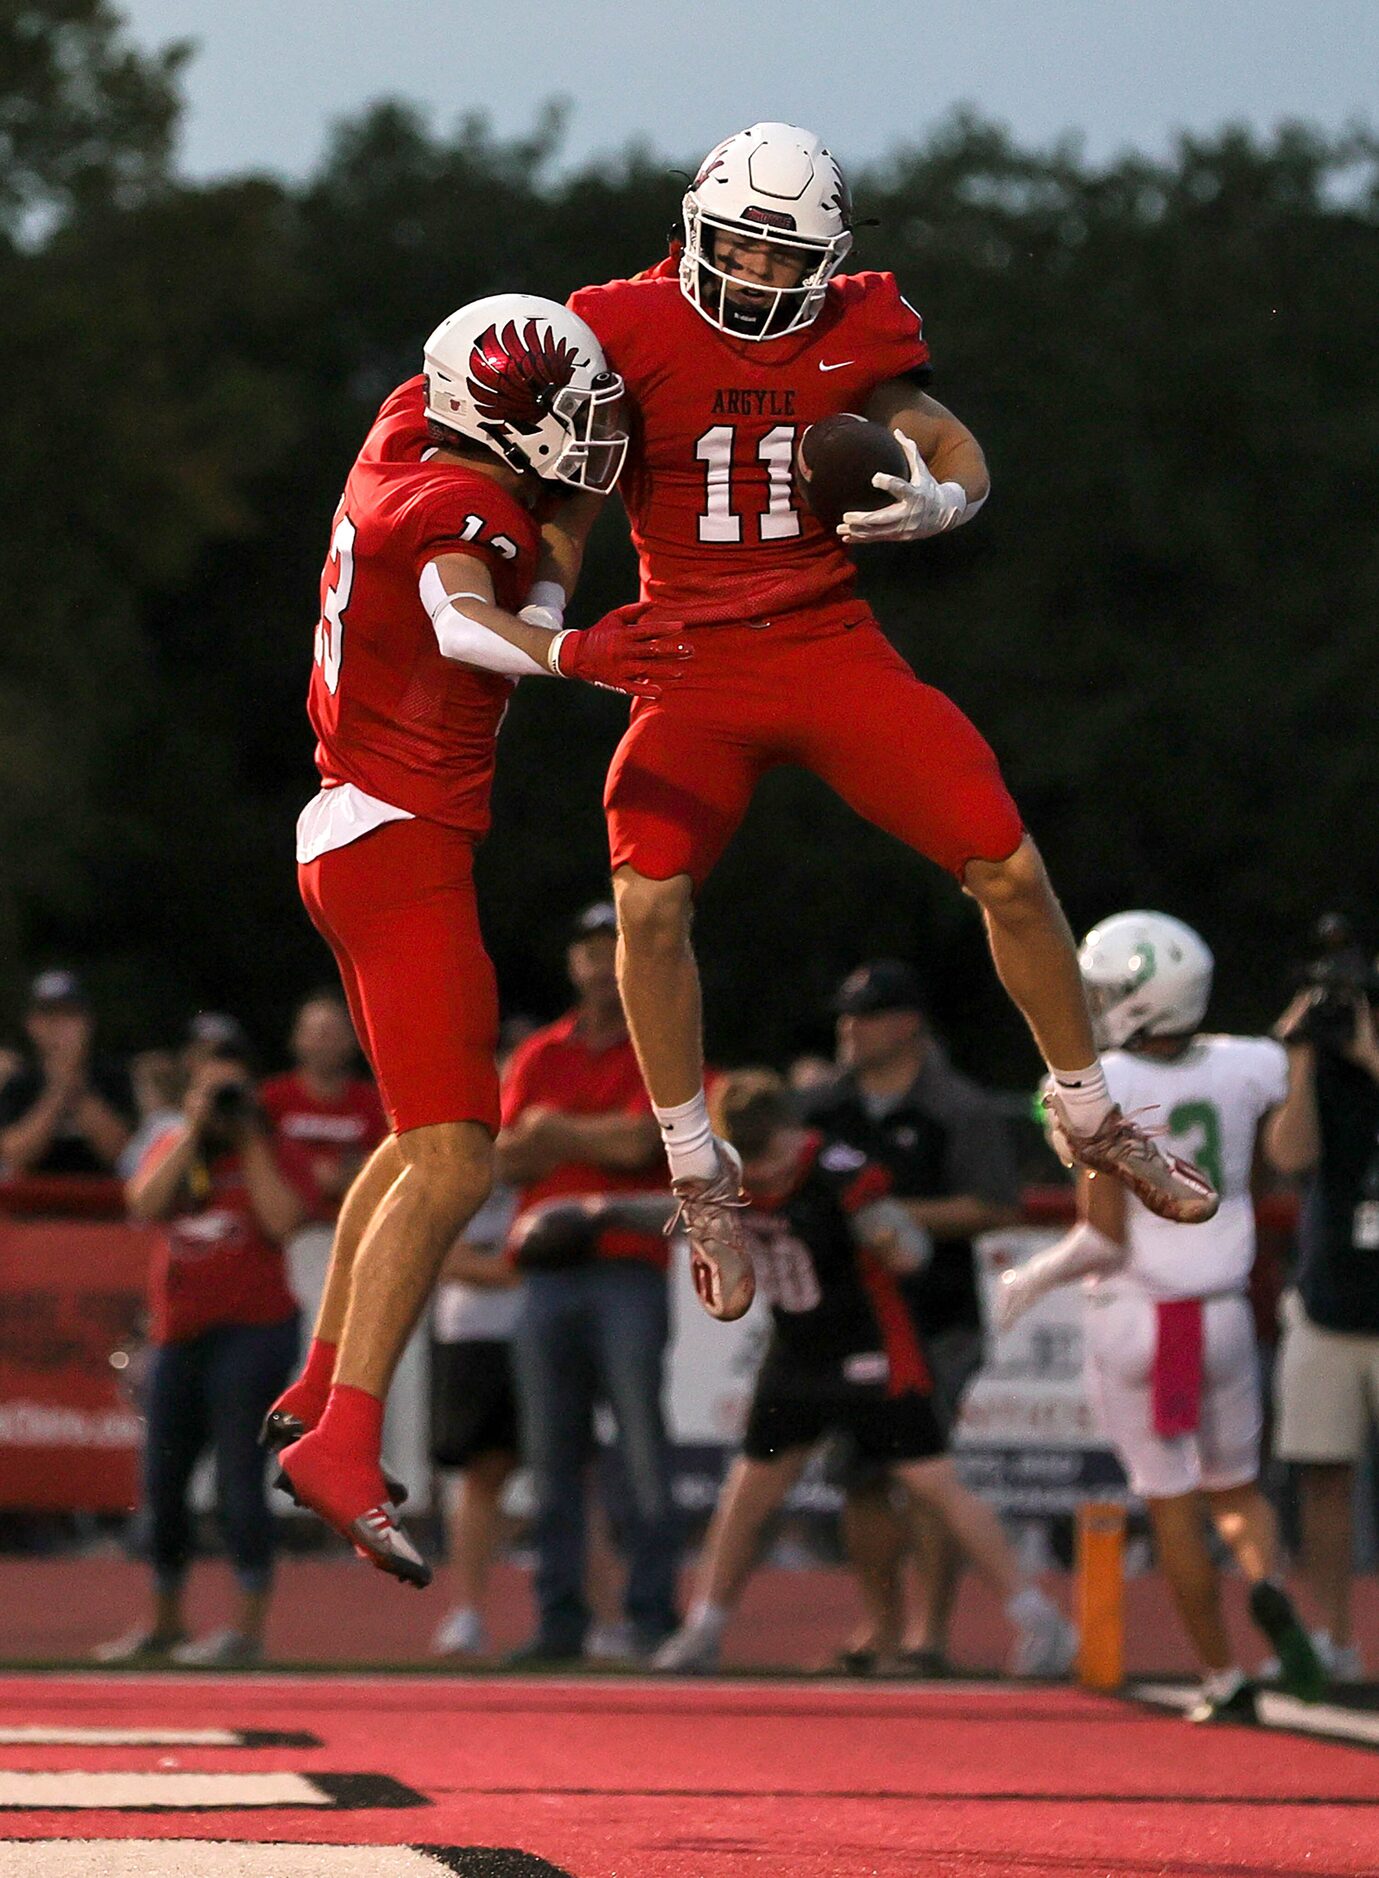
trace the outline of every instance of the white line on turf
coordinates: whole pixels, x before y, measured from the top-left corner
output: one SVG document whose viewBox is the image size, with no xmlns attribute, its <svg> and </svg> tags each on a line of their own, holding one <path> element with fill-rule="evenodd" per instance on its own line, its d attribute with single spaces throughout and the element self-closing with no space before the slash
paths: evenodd
<svg viewBox="0 0 1379 1878">
<path fill-rule="evenodd" d="M 243 1739 L 237 1731 L 222 1729 L 134 1728 L 32 1725 L 0 1726 L 0 1746 L 141 1746 L 238 1747 Z"/>
<path fill-rule="evenodd" d="M 442 1878 L 441 1868 L 429 1857 L 408 1847 L 231 1843 L 185 1840 L 0 1841 L 0 1856 L 6 1878 L 347 1878 Z"/>
<path fill-rule="evenodd" d="M 1266 1725 L 1294 1732 L 1303 1732 L 1325 1738 L 1379 1746 L 1379 1714 L 1349 1709 L 1326 1703 L 1305 1703 L 1273 1690 L 1260 1690 L 1258 1700 L 1258 1713 Z M 1130 1685 L 1128 1692 L 1137 1699 L 1156 1706 L 1183 1712 L 1190 1708 L 1200 1699 L 1200 1687 L 1194 1684 L 1139 1683 Z"/>
<path fill-rule="evenodd" d="M 225 1807 L 332 1807 L 335 1801 L 309 1780 L 295 1773 L 258 1774 L 246 1773 L 31 1771 L 0 1770 L 0 1807 L 11 1809 L 143 1809 L 147 1808 L 210 1809 Z"/>
</svg>

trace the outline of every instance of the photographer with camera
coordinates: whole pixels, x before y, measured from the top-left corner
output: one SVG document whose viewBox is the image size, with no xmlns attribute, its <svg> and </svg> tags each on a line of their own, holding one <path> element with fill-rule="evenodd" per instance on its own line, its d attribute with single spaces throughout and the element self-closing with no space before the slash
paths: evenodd
<svg viewBox="0 0 1379 1878">
<path fill-rule="evenodd" d="M 179 1120 L 152 1143 L 125 1188 L 132 1217 L 165 1227 L 150 1270 L 151 1361 L 146 1382 L 143 1487 L 155 1594 L 153 1624 L 102 1648 L 101 1660 L 131 1662 L 163 1659 L 202 1665 L 244 1665 L 260 1661 L 273 1565 L 274 1528 L 266 1497 L 259 1423 L 291 1372 L 298 1341 L 298 1311 L 285 1279 L 282 1244 L 318 1204 L 306 1151 L 292 1143 L 274 1143 L 271 1122 L 258 1106 L 247 1044 L 232 1020 L 219 1019 L 224 1033 L 208 1038 L 195 1026 L 185 1058 L 189 1078 Z M 195 1544 L 188 1492 L 195 1466 L 208 1448 L 214 1452 L 218 1514 L 240 1596 L 233 1627 L 189 1643 L 183 1617 L 183 1591 Z"/>
<path fill-rule="evenodd" d="M 1379 975 L 1341 920 L 1330 915 L 1317 928 L 1321 954 L 1304 972 L 1303 983 L 1274 1030 L 1289 1052 L 1289 1093 L 1266 1127 L 1263 1144 L 1270 1164 L 1280 1175 L 1305 1178 L 1294 1289 L 1285 1295 L 1277 1378 L 1276 1455 L 1298 1467 L 1302 1523 L 1302 1568 L 1321 1623 L 1312 1640 L 1335 1681 L 1358 1681 L 1364 1673 L 1351 1627 L 1354 1474 L 1379 1402 Z"/>
</svg>

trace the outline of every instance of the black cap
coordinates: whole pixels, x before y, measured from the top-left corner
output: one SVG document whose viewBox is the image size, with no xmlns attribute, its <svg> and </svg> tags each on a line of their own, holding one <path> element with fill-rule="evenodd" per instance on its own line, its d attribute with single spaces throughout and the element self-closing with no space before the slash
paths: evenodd
<svg viewBox="0 0 1379 1878">
<path fill-rule="evenodd" d="M 570 943 L 574 944 L 594 936 L 605 934 L 616 936 L 618 927 L 616 911 L 612 901 L 599 901 L 584 908 L 573 922 L 570 933 Z"/>
<path fill-rule="evenodd" d="M 833 1003 L 834 1014 L 860 1016 L 892 1011 L 924 1012 L 925 1002 L 918 976 L 909 965 L 897 959 L 880 959 L 866 962 L 850 973 L 839 988 Z"/>
<path fill-rule="evenodd" d="M 87 1002 L 83 987 L 75 974 L 65 969 L 50 969 L 37 975 L 30 984 L 29 1001 L 30 1008 L 59 1007 L 85 1007 Z"/>
</svg>

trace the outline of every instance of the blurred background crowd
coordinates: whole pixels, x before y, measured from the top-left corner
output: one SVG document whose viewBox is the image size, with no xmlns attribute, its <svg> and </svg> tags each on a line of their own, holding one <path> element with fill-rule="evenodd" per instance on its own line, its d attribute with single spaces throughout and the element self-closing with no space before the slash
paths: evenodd
<svg viewBox="0 0 1379 1878">
<path fill-rule="evenodd" d="M 31 1505 L 12 1479 L 0 1528 L 9 1551 L 56 1556 L 123 1550 L 149 1567 L 154 1618 L 99 1642 L 103 1660 L 252 1664 L 267 1652 L 275 1556 L 337 1551 L 326 1530 L 265 1489 L 258 1426 L 311 1326 L 340 1197 L 387 1125 L 336 988 L 309 992 L 276 1050 L 261 1048 L 230 1013 L 197 1011 L 181 1036 L 125 1059 L 101 1049 L 100 1018 L 75 972 L 54 966 L 34 977 L 0 1090 L 0 1421 L 25 1363 L 73 1372 L 74 1401 L 122 1400 L 129 1488 L 83 1496 L 78 1474 Z M 739 1328 L 705 1323 L 683 1283 L 659 1142 L 617 1001 L 613 907 L 596 901 L 563 925 L 569 1006 L 553 1023 L 513 1014 L 504 1025 L 500 1186 L 448 1258 L 432 1309 L 395 1385 L 389 1447 L 427 1541 L 445 1560 L 442 1598 L 422 1621 L 430 1653 L 458 1661 L 492 1662 L 494 1563 L 520 1563 L 530 1576 L 533 1630 L 508 1659 L 526 1665 L 648 1662 L 676 1625 L 679 1573 L 695 1550 L 740 1436 L 747 1396 L 766 1341 L 761 1307 Z M 903 1292 L 921 1337 L 944 1427 L 957 1431 L 973 1380 L 1020 1369 L 996 1350 L 983 1291 L 1008 1235 L 1070 1215 L 1070 1191 L 1035 1122 L 1032 1092 L 990 1092 L 956 1066 L 912 965 L 887 957 L 862 962 L 838 982 L 819 1017 L 834 1046 L 778 1064 L 797 1119 L 884 1165 L 924 1250 Z M 812 1665 L 891 1674 L 950 1674 L 950 1625 L 961 1568 L 940 1523 L 916 1544 L 881 1476 L 834 1440 L 768 1530 L 768 1555 L 776 1564 L 851 1569 L 856 1624 L 812 1641 Z M 1063 1493 L 1009 1494 L 975 1435 L 963 1471 L 1006 1512 L 1032 1566 L 1068 1565 L 1070 1513 L 1089 1482 L 1068 1476 Z M 1253 1290 L 1267 1364 L 1292 1254 L 1292 1194 L 1260 1173 L 1261 1253 Z M 67 1232 L 113 1234 L 114 1264 L 70 1276 L 68 1342 L 29 1307 L 63 1260 Z M 1339 1531 L 1345 1578 L 1374 1564 L 1374 1474 L 1368 1436 L 1343 1484 L 1355 1497 Z M 1034 1335 L 1024 1355 L 1023 1386 L 1076 1376 L 1076 1299 Z M 226 1623 L 195 1635 L 184 1597 L 195 1559 L 223 1556 L 235 1581 Z M 197 1174 L 167 1206 L 154 1205 L 162 1163 L 190 1138 Z M 1290 1469 L 1266 1473 L 1294 1549 L 1303 1544 Z M 1340 1669 L 1357 1678 L 1364 1664 L 1348 1620 Z M 1125 1492 L 1109 1452 L 1095 1491 Z M 121 1245 L 144 1219 L 153 1237 Z M 1131 1560 L 1150 1562 L 1142 1535 Z"/>
</svg>

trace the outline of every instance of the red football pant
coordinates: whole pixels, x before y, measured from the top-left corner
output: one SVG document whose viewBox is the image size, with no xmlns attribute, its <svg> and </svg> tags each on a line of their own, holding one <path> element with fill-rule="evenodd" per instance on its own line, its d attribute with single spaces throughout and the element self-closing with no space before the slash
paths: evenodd
<svg viewBox="0 0 1379 1878">
<path fill-rule="evenodd" d="M 334 952 L 351 1013 L 395 1132 L 441 1123 L 475 1121 L 496 1133 L 499 1123 L 499 1088 L 494 1057 L 499 1027 L 496 979 L 481 936 L 473 880 L 473 837 L 423 819 L 392 822 L 297 869 L 302 898 L 314 923 Z"/>
<path fill-rule="evenodd" d="M 628 865 L 644 876 L 661 880 L 684 873 L 701 886 L 739 824 L 762 774 L 779 764 L 796 763 L 820 777 L 863 817 L 960 877 L 970 860 L 1004 860 L 1020 844 L 1023 826 L 990 746 L 951 700 L 918 679 L 868 615 L 849 628 L 803 612 L 760 627 L 711 627 L 693 633 L 694 657 L 658 702 L 638 701 L 612 762 L 605 793 L 613 871 Z"/>
</svg>

